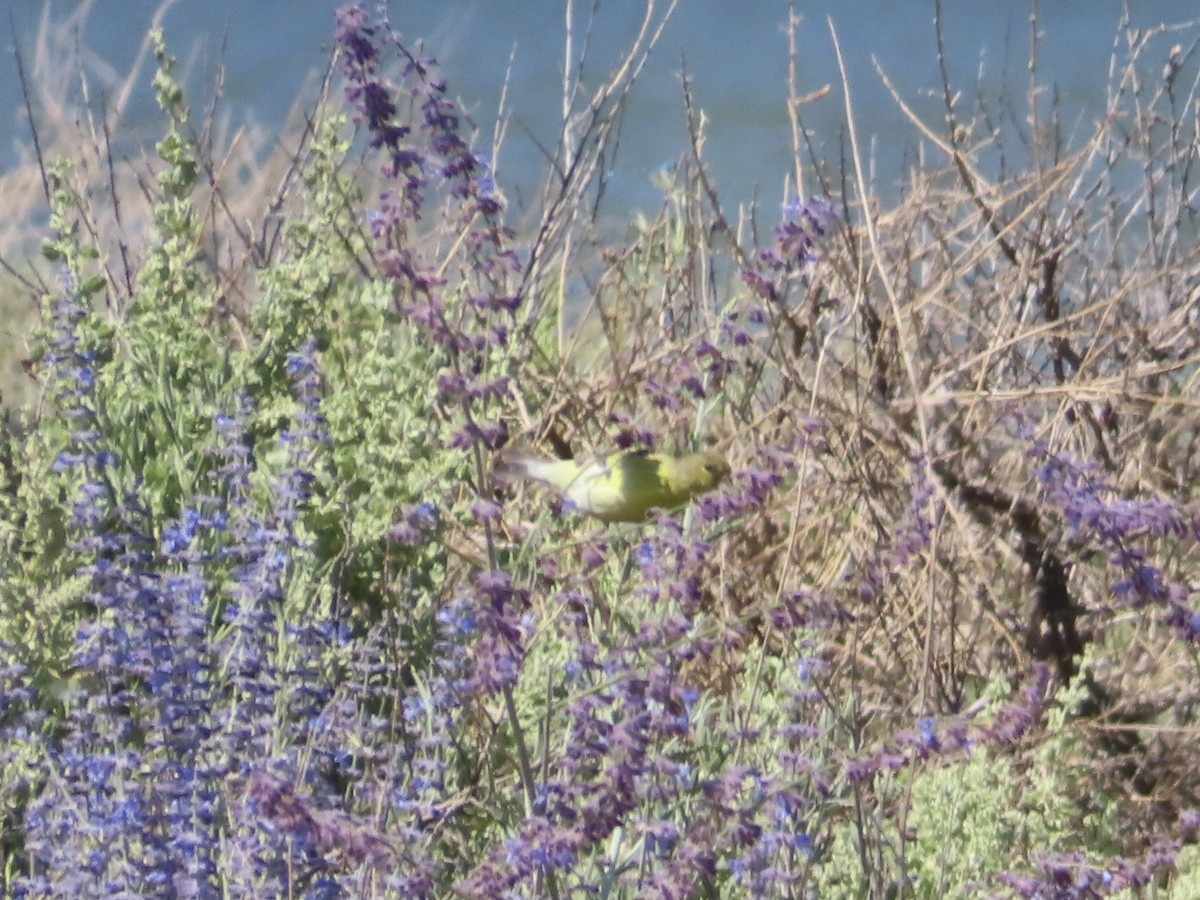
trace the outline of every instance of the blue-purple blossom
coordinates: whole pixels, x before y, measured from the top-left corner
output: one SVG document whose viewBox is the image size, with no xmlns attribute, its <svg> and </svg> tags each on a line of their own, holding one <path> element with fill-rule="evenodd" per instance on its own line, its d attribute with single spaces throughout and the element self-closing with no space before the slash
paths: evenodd
<svg viewBox="0 0 1200 900">
<path fill-rule="evenodd" d="M 1160 566 L 1149 558 L 1147 544 L 1150 538 L 1196 537 L 1192 514 L 1179 504 L 1159 499 L 1137 500 L 1116 497 L 1114 489 L 1097 465 L 1078 461 L 1064 453 L 1053 453 L 1042 443 L 1034 442 L 1027 455 L 1036 463 L 1035 473 L 1046 499 L 1060 510 L 1073 541 L 1093 541 L 1107 553 L 1112 569 L 1122 574 L 1111 583 L 1112 596 L 1117 606 L 1135 608 L 1149 606 L 1166 607 L 1165 619 L 1177 636 L 1190 643 L 1198 638 L 1193 615 L 1197 612 L 1186 588 L 1171 581 Z"/>
<path fill-rule="evenodd" d="M 819 245 L 825 240 L 832 223 L 837 217 L 836 209 L 829 197 L 817 196 L 803 202 L 798 198 L 783 205 L 783 218 L 775 228 L 773 245 L 759 253 L 756 268 L 744 267 L 741 272 L 742 280 L 757 298 L 770 304 L 778 303 L 783 299 L 785 291 L 784 279 L 794 274 L 803 274 L 806 268 L 819 260 Z"/>
</svg>

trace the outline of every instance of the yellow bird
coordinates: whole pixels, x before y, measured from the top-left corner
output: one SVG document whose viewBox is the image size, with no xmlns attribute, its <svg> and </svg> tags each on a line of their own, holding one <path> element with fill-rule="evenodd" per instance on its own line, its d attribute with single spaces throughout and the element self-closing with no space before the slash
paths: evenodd
<svg viewBox="0 0 1200 900">
<path fill-rule="evenodd" d="M 580 511 L 607 522 L 642 522 L 651 508 L 674 509 L 682 506 L 694 497 L 715 489 L 730 474 L 730 468 L 723 456 L 710 452 L 699 452 L 677 457 L 640 450 L 626 450 L 603 457 L 594 457 L 582 460 L 551 460 L 521 451 L 502 452 L 495 470 L 502 477 L 531 479 L 550 485 L 559 491 Z"/>
</svg>

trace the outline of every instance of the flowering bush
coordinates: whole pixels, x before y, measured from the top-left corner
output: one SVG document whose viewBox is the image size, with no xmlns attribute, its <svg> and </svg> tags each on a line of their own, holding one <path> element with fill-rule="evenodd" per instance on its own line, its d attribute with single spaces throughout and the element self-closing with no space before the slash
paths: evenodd
<svg viewBox="0 0 1200 900">
<path fill-rule="evenodd" d="M 221 212 L 225 186 L 196 138 L 161 35 L 155 88 L 166 121 L 143 247 L 98 230 L 85 175 L 65 161 L 50 167 L 49 282 L 31 344 L 42 405 L 6 423 L 0 466 L 0 880 L 12 896 L 929 896 L 970 890 L 1030 897 L 1093 897 L 1190 876 L 1176 851 L 1195 836 L 1191 696 L 1200 615 L 1187 574 L 1197 535 L 1187 410 L 1197 344 L 1189 313 L 1200 253 L 1171 229 L 1189 217 L 1198 120 L 1154 94 L 1175 125 L 1167 135 L 1117 127 L 1146 109 L 1118 107 L 1077 155 L 1041 131 L 1027 136 L 1033 163 L 1005 181 L 987 182 L 952 103 L 946 167 L 919 173 L 917 190 L 888 212 L 815 159 L 816 180 L 846 188 L 788 200 L 765 248 L 747 247 L 719 209 L 698 148 L 666 179 L 662 211 L 633 229 L 626 247 L 589 256 L 588 202 L 637 65 L 627 65 L 565 117 L 563 146 L 527 234 L 512 228 L 501 183 L 439 69 L 382 18 L 355 4 L 337 12 L 334 61 L 345 94 L 321 102 L 258 237 Z M 606 529 L 494 482 L 494 453 L 518 435 L 560 455 L 604 447 L 720 445 L 736 476 L 686 510 Z M 1145 165 L 1153 205 L 1128 196 L 1113 181 L 1115 156 Z M 561 297 L 580 272 L 596 289 L 588 315 L 572 321 Z M 1128 72 L 1152 51 L 1131 37 Z"/>
</svg>

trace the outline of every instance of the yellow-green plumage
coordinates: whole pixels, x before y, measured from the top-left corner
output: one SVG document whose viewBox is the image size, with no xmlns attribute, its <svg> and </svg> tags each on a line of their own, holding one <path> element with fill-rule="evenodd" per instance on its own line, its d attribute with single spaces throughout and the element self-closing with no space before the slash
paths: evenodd
<svg viewBox="0 0 1200 900">
<path fill-rule="evenodd" d="M 677 457 L 643 451 L 627 450 L 607 456 L 578 460 L 556 460 L 544 459 L 522 452 L 505 452 L 500 459 L 495 471 L 502 476 L 532 479 L 552 486 L 563 494 L 581 511 L 607 522 L 643 521 L 651 508 L 672 509 L 682 506 L 694 497 L 715 489 L 729 474 L 729 464 L 717 453 L 703 452 Z"/>
</svg>

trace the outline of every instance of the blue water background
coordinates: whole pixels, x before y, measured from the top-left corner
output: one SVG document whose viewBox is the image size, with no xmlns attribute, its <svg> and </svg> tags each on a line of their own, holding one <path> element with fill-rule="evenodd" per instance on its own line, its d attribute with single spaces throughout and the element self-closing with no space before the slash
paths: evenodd
<svg viewBox="0 0 1200 900">
<path fill-rule="evenodd" d="M 755 198 L 776 210 L 793 163 L 787 108 L 787 3 L 681 0 L 633 95 L 606 193 L 607 213 L 623 218 L 633 209 L 655 205 L 654 171 L 677 160 L 688 146 L 680 76 L 685 67 L 708 122 L 707 159 L 726 207 Z M 485 135 L 480 144 L 489 144 L 504 79 L 509 78 L 508 106 L 514 123 L 497 162 L 498 181 L 514 203 L 521 205 L 533 194 L 546 165 L 537 144 L 553 147 L 558 133 L 565 4 L 528 0 L 392 3 L 393 25 L 412 43 L 421 38 Z M 813 0 L 799 3 L 800 91 L 832 85 L 830 96 L 805 108 L 803 115 L 827 154 L 835 156 L 845 136 L 845 113 L 828 17 L 836 28 L 846 61 L 859 137 L 873 139 L 876 191 L 892 193 L 916 144 L 915 133 L 886 91 L 871 60 L 875 57 L 906 99 L 934 125 L 942 119 L 932 0 Z M 219 65 L 225 65 L 224 110 L 229 123 L 254 122 L 278 131 L 295 97 L 312 96 L 331 44 L 336 4 L 294 0 L 182 0 L 164 16 L 168 41 L 183 63 L 193 105 L 202 108 Z M 1121 0 L 1058 0 L 1039 4 L 1041 81 L 1057 87 L 1069 127 L 1082 134 L 1103 114 L 1109 62 L 1122 10 Z M 1022 95 L 1028 83 L 1030 3 L 1026 0 L 944 0 L 944 34 L 952 80 L 969 97 L 978 75 L 993 98 L 1006 89 Z M 112 86 L 104 71 L 127 72 L 159 2 L 95 0 L 80 40 L 104 65 L 88 66 L 94 92 Z M 6 0 L 14 24 L 0 68 L 0 168 L 14 165 L 19 147 L 29 143 L 11 49 L 14 41 L 28 51 L 43 9 L 35 0 Z M 604 0 L 593 24 L 585 80 L 595 85 L 635 35 L 645 5 L 634 0 Z M 1149 28 L 1200 16 L 1196 0 L 1130 0 L 1134 25 Z M 147 69 L 125 124 L 129 137 L 152 142 L 159 128 Z M 1174 43 L 1196 38 L 1195 29 L 1183 36 L 1166 34 L 1153 46 L 1156 71 Z M 577 50 L 593 6 L 576 2 Z M 60 0 L 52 8 L 64 14 L 77 5 Z"/>
</svg>

